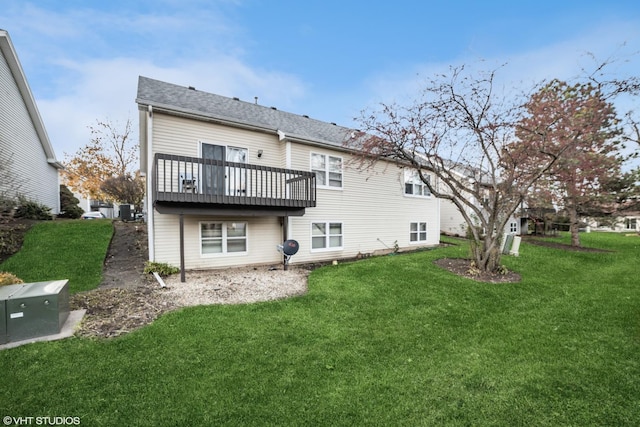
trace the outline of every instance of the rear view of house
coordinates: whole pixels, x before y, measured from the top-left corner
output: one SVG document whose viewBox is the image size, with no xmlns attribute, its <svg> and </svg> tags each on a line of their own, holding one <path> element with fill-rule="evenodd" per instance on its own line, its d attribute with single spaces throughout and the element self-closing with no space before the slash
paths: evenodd
<svg viewBox="0 0 640 427">
<path fill-rule="evenodd" d="M 24 73 L 8 33 L 0 29 L 0 179 L 0 197 L 14 200 L 18 195 L 52 208 L 51 213 L 58 214 L 60 209 L 59 196 L 59 182 L 58 171 L 62 167 L 55 157 L 54 152 Z"/>
<path fill-rule="evenodd" d="M 276 248 L 288 239 L 295 239 L 300 247 L 290 263 L 305 263 L 334 260 L 437 245 L 439 241 L 439 203 L 409 172 L 391 163 L 382 162 L 365 169 L 359 168 L 356 154 L 346 149 L 343 143 L 352 133 L 352 129 L 240 100 L 217 95 L 140 76 L 136 101 L 139 107 L 141 168 L 148 178 L 146 200 L 150 259 L 190 269 L 204 269 L 256 264 L 279 264 L 284 257 Z"/>
</svg>

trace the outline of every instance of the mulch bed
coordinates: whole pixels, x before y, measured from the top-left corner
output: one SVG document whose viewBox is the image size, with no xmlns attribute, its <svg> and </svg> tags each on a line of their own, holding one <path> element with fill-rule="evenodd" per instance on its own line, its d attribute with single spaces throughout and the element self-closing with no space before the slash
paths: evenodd
<svg viewBox="0 0 640 427">
<path fill-rule="evenodd" d="M 517 273 L 512 271 L 508 271 L 504 273 L 481 272 L 471 268 L 471 260 L 459 258 L 444 258 L 433 261 L 435 264 L 459 276 L 474 280 L 479 282 L 492 283 L 516 283 L 521 281 L 521 276 Z"/>
</svg>

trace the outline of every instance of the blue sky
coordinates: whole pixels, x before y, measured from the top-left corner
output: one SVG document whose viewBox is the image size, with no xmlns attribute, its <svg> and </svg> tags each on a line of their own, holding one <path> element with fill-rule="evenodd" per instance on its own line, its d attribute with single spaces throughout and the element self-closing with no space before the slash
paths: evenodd
<svg viewBox="0 0 640 427">
<path fill-rule="evenodd" d="M 377 103 L 408 99 L 426 78 L 452 65 L 476 64 L 482 59 L 489 69 L 506 62 L 505 82 L 531 82 L 546 78 L 571 78 L 582 68 L 593 66 L 588 51 L 601 60 L 612 56 L 630 60 L 622 71 L 640 72 L 640 43 L 640 7 L 637 0 L 581 1 L 480 1 L 387 1 L 169 0 L 118 0 L 100 1 L 78 0 L 2 0 L 0 27 L 10 34 L 58 158 L 62 161 L 90 140 L 89 126 L 106 119 L 121 125 L 130 118 L 137 134 L 136 84 L 141 75 L 253 102 L 256 95 L 260 104 L 347 126 L 356 126 L 352 119 Z"/>
</svg>

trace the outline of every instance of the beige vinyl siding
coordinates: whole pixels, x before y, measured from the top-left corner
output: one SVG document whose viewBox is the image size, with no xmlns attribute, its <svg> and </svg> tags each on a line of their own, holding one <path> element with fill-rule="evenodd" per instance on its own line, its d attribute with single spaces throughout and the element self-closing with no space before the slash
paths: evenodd
<svg viewBox="0 0 640 427">
<path fill-rule="evenodd" d="M 184 215 L 184 234 L 185 268 L 189 270 L 198 269 L 208 269 L 255 264 L 277 264 L 282 261 L 282 257 L 275 247 L 282 241 L 282 229 L 278 217 L 247 217 L 243 218 L 223 217 L 193 216 Z M 200 241 L 200 222 L 247 222 L 247 254 L 228 254 L 202 255 Z M 164 262 L 176 266 L 180 266 L 180 254 L 179 215 L 160 215 L 156 214 L 155 218 L 156 252 L 156 262 Z"/>
<path fill-rule="evenodd" d="M 309 170 L 311 152 L 343 157 L 343 189 L 317 189 L 317 207 L 307 209 L 304 217 L 290 217 L 289 237 L 298 240 L 300 244 L 300 251 L 291 259 L 291 263 L 298 263 L 354 257 L 360 254 L 374 254 L 386 251 L 394 246 L 396 241 L 402 250 L 414 249 L 418 247 L 438 245 L 439 239 L 439 219 L 438 202 L 437 198 L 409 197 L 404 195 L 404 171 L 391 163 L 379 162 L 369 170 L 360 171 L 351 155 L 334 150 L 294 144 L 292 151 L 292 168 Z M 315 251 L 311 249 L 311 225 L 315 222 L 342 222 L 343 249 Z M 410 222 L 427 222 L 427 241 L 416 244 L 410 243 Z"/>
<path fill-rule="evenodd" d="M 161 114 L 154 114 L 153 145 L 153 152 L 195 157 L 200 157 L 200 142 L 248 149 L 248 163 L 264 166 L 277 167 L 283 167 L 284 149 L 285 143 L 278 141 L 277 135 L 273 135 L 220 125 L 213 123 L 205 123 L 194 120 Z M 264 150 L 261 158 L 257 158 L 258 150 Z"/>
<path fill-rule="evenodd" d="M 446 234 L 462 236 L 466 235 L 468 227 L 467 223 L 455 204 L 448 200 L 441 200 L 441 217 L 440 228 L 441 232 Z M 512 215 L 506 223 L 503 232 L 505 234 L 521 234 L 520 219 L 513 215 Z M 515 222 L 515 231 L 511 231 L 511 224 Z M 470 217 L 474 218 L 476 214 L 470 213 Z M 480 222 L 478 221 L 473 221 L 479 226 Z M 472 212 L 469 208 L 467 212 Z"/>
<path fill-rule="evenodd" d="M 441 231 L 446 234 L 463 236 L 466 234 L 467 224 L 457 207 L 450 200 L 441 200 L 441 223 L 440 227 Z"/>
<path fill-rule="evenodd" d="M 434 198 L 404 196 L 404 170 L 392 164 L 380 162 L 369 170 L 361 171 L 353 163 L 351 155 L 338 149 L 323 148 L 294 142 L 279 141 L 277 136 L 160 114 L 154 114 L 153 152 L 199 157 L 199 141 L 249 149 L 248 163 L 286 168 L 287 144 L 291 147 L 291 169 L 311 171 L 311 152 L 340 157 L 343 161 L 342 189 L 317 189 L 317 207 L 307 208 L 304 217 L 289 217 L 288 237 L 300 242 L 300 252 L 291 258 L 291 263 L 302 263 L 355 257 L 359 254 L 377 254 L 393 248 L 396 241 L 401 250 L 437 245 L 439 241 L 439 201 Z M 282 243 L 283 232 L 279 217 L 220 218 L 185 215 L 185 268 L 190 269 L 203 269 L 256 264 L 277 264 L 282 262 L 282 256 L 276 250 L 276 245 Z M 201 221 L 225 221 L 248 222 L 248 252 L 244 254 L 230 254 L 215 256 L 202 256 L 200 252 L 200 232 L 199 225 Z M 180 261 L 179 236 L 179 217 L 175 215 L 162 215 L 154 212 L 155 260 L 178 266 Z M 338 222 L 342 224 L 343 248 L 339 250 L 311 250 L 311 225 L 315 222 Z M 410 243 L 410 226 L 411 222 L 427 222 L 427 242 Z M 263 149 L 263 158 L 257 159 L 258 149 Z"/>
<path fill-rule="evenodd" d="M 253 264 L 267 264 L 281 262 L 282 256 L 276 251 L 276 245 L 282 242 L 283 231 L 278 217 L 227 218 L 184 215 L 185 247 L 185 269 L 204 269 Z M 274 167 L 283 167 L 285 142 L 279 142 L 277 136 L 188 119 L 161 114 L 154 114 L 153 123 L 153 152 L 196 157 L 200 156 L 200 142 L 248 149 L 248 163 Z M 248 254 L 232 254 L 213 256 L 200 256 L 200 230 L 199 225 L 201 221 L 225 221 L 248 222 Z M 155 260 L 178 266 L 180 261 L 179 240 L 179 217 L 175 215 L 158 214 L 154 209 Z M 257 157 L 258 150 L 264 150 L 261 158 Z"/>
<path fill-rule="evenodd" d="M 59 213 L 59 185 L 58 170 L 47 162 L 47 157 L 21 94 L 12 73 L 4 56 L 0 54 L 0 157 L 0 167 L 8 169 L 9 173 L 16 177 L 15 183 L 0 182 L 0 193 L 12 197 L 23 195 L 30 199 L 50 207 L 53 213 Z"/>
</svg>

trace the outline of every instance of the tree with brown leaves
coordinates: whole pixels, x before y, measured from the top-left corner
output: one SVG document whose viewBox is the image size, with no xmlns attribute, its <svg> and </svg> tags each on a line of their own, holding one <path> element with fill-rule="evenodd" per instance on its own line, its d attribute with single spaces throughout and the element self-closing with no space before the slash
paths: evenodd
<svg viewBox="0 0 640 427">
<path fill-rule="evenodd" d="M 526 115 L 518 124 L 516 132 L 518 142 L 510 145 L 511 155 L 517 160 L 516 169 L 522 170 L 533 168 L 546 159 L 548 153 L 565 152 L 535 184 L 539 192 L 546 193 L 556 206 L 565 211 L 569 218 L 572 246 L 580 246 L 579 219 L 615 205 L 615 196 L 610 190 L 611 185 L 622 176 L 621 166 L 624 160 L 620 152 L 622 131 L 613 104 L 607 101 L 599 87 L 591 83 L 579 83 L 571 84 L 558 80 L 553 80 L 532 96 L 526 106 Z"/>
<path fill-rule="evenodd" d="M 137 155 L 138 145 L 131 140 L 131 121 L 127 120 L 123 129 L 119 129 L 117 125 L 108 120 L 104 121 L 97 120 L 95 125 L 89 127 L 91 134 L 91 139 L 89 143 L 77 151 L 74 156 L 65 155 L 63 178 L 66 185 L 78 192 L 87 195 L 94 200 L 117 201 L 113 197 L 102 190 L 102 185 L 109 179 L 114 177 L 127 176 L 134 180 L 134 167 L 138 159 Z"/>
</svg>

